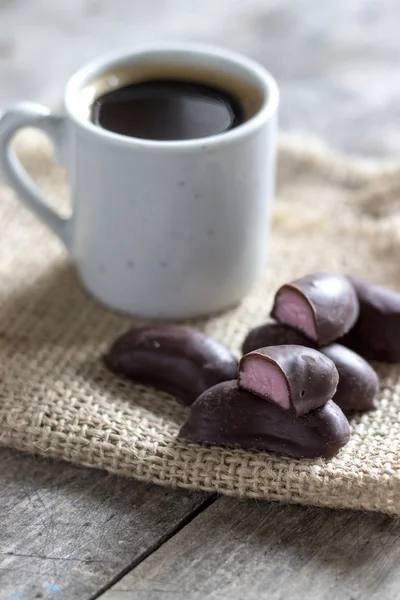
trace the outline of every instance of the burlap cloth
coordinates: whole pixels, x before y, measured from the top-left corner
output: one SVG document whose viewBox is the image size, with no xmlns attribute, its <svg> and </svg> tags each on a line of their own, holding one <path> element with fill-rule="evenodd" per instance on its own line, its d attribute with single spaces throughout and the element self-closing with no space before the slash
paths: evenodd
<svg viewBox="0 0 400 600">
<path fill-rule="evenodd" d="M 100 359 L 108 343 L 136 321 L 101 307 L 84 292 L 60 243 L 18 202 L 9 187 L 0 183 L 1 252 L 0 261 L 0 444 L 157 484 L 245 497 L 335 507 L 363 508 L 400 515 L 400 367 L 379 365 L 381 385 L 377 411 L 351 418 L 352 438 L 333 460 L 296 460 L 272 454 L 202 446 L 176 438 L 187 411 L 169 396 L 117 378 L 105 370 Z M 365 275 L 371 279 L 400 290 L 400 169 L 396 165 L 367 163 L 338 157 L 320 148 L 288 142 L 280 143 L 277 203 L 274 212 L 269 264 L 264 276 L 238 308 L 195 324 L 237 352 L 247 331 L 268 317 L 273 293 L 281 283 L 315 269 L 331 269 Z M 50 149 L 44 137 L 28 131 L 17 140 L 22 159 L 43 190 L 60 206 L 68 207 L 64 170 L 50 165 Z"/>
</svg>

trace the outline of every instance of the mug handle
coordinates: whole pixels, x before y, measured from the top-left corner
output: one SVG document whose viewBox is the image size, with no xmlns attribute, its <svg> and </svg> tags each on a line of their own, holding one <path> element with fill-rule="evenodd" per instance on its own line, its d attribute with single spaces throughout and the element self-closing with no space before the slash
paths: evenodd
<svg viewBox="0 0 400 600">
<path fill-rule="evenodd" d="M 65 246 L 69 250 L 69 227 L 70 219 L 63 218 L 52 208 L 21 164 L 11 144 L 12 138 L 23 127 L 34 127 L 43 130 L 51 139 L 54 146 L 56 159 L 60 159 L 62 155 L 64 144 L 65 121 L 64 117 L 51 114 L 50 110 L 43 106 L 35 103 L 26 102 L 18 104 L 6 112 L 0 120 L 0 171 L 10 185 L 16 192 L 20 198 L 29 208 L 35 214 L 61 239 Z"/>
</svg>

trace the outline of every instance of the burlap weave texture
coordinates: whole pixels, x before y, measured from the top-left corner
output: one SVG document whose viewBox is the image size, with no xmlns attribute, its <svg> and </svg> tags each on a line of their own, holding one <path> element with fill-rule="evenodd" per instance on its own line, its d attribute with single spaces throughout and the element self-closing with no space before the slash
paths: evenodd
<svg viewBox="0 0 400 600">
<path fill-rule="evenodd" d="M 350 443 L 332 460 L 295 460 L 272 454 L 201 446 L 176 438 L 187 411 L 168 395 L 118 379 L 104 369 L 100 358 L 109 342 L 137 320 L 111 312 L 90 298 L 82 288 L 62 246 L 16 199 L 12 191 L 0 182 L 0 444 L 163 485 L 256 498 L 334 507 L 364 508 L 400 515 L 400 366 L 378 365 L 381 382 L 377 411 L 351 418 L 352 435 Z M 246 331 L 267 319 L 274 291 L 282 282 L 320 268 L 356 273 L 400 291 L 400 169 L 396 165 L 367 163 L 341 158 L 314 147 L 281 142 L 277 200 L 274 211 L 269 264 L 264 275 L 240 306 L 221 315 L 194 323 L 238 353 Z M 17 142 L 22 160 L 46 194 L 60 207 L 68 207 L 64 169 L 51 167 L 50 150 L 44 138 L 33 132 L 25 132 Z"/>
</svg>

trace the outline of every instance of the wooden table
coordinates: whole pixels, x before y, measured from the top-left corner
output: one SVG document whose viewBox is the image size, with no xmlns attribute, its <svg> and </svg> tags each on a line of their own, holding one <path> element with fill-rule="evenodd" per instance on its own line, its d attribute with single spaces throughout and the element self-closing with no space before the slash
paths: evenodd
<svg viewBox="0 0 400 600">
<path fill-rule="evenodd" d="M 0 600 L 52 599 L 153 600 L 157 599 L 274 600 L 282 599 L 333 600 L 400 599 L 400 521 L 382 515 L 278 505 L 265 502 L 241 501 L 179 490 L 169 490 L 2 449 L 0 455 Z M 65 78 L 84 61 L 109 49 L 158 38 L 196 39 L 222 44 L 246 52 L 267 65 L 277 75 L 282 91 L 281 123 L 284 129 L 323 137 L 339 149 L 371 155 L 400 153 L 400 75 L 398 71 L 400 10 L 399 1 L 339 0 L 329 4 L 318 0 L 252 0 L 240 3 L 229 0 L 204 0 L 194 3 L 181 0 L 68 0 L 63 4 L 49 0 L 0 0 L 0 109 L 19 99 L 33 99 L 57 105 Z"/>
</svg>

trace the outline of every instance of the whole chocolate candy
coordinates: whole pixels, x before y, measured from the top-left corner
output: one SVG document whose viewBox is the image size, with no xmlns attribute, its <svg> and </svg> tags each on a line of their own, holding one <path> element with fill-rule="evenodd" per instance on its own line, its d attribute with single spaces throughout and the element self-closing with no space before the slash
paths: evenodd
<svg viewBox="0 0 400 600">
<path fill-rule="evenodd" d="M 104 358 L 105 365 L 113 372 L 124 376 L 136 382 L 151 385 L 158 389 L 172 394 L 184 404 L 189 405 L 208 388 L 220 382 L 237 378 L 238 362 L 225 346 L 194 328 L 177 325 L 168 324 L 149 326 L 130 330 L 115 341 Z"/>
<path fill-rule="evenodd" d="M 277 405 L 281 410 L 289 412 L 297 416 L 305 414 L 323 405 L 334 396 L 338 383 L 339 377 L 338 372 L 333 362 L 319 351 L 299 345 L 282 345 L 258 349 L 243 356 L 239 363 L 239 374 L 238 385 L 242 388 L 267 400 Z"/>
<path fill-rule="evenodd" d="M 180 436 L 196 442 L 237 447 L 275 452 L 299 458 L 333 457 L 348 441 L 350 436 L 350 428 L 347 420 L 340 408 L 331 400 L 322 406 L 300 417 L 296 417 L 282 410 L 273 404 L 238 387 L 235 380 L 218 384 L 203 393 L 191 407 L 187 421 L 180 430 Z"/>
<path fill-rule="evenodd" d="M 353 328 L 340 342 L 368 360 L 372 360 L 390 363 L 400 363 L 400 294 L 380 286 L 370 284 L 357 277 L 348 277 L 357 294 L 360 308 L 359 317 Z"/>
<path fill-rule="evenodd" d="M 343 411 L 366 411 L 375 408 L 374 399 L 379 390 L 379 380 L 377 375 L 373 368 L 360 356 L 351 350 L 340 344 L 331 344 L 320 349 L 323 354 L 333 361 L 339 373 L 339 381 L 336 393 L 333 397 L 333 399 Z"/>
<path fill-rule="evenodd" d="M 341 275 L 327 272 L 316 272 L 282 286 L 277 292 L 271 315 L 279 322 L 290 326 L 302 332 L 319 346 L 324 346 L 339 338 L 349 331 L 356 321 L 359 311 L 359 305 L 354 288 L 347 278 Z"/>
<path fill-rule="evenodd" d="M 308 338 L 305 335 L 291 327 L 278 323 L 268 323 L 255 328 L 249 332 L 244 341 L 242 347 L 243 354 L 246 354 L 252 351 L 269 346 L 292 344 L 316 348 L 316 345 Z"/>
</svg>

